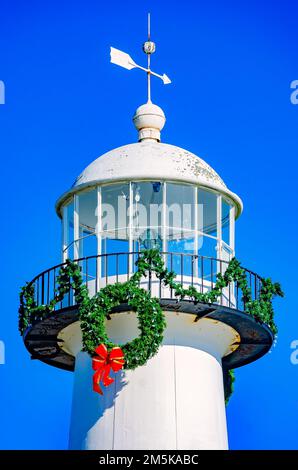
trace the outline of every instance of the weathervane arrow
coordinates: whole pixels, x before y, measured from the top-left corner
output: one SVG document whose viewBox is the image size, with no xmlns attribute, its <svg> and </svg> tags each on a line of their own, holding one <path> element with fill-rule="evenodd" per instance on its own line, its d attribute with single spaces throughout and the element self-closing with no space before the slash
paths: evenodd
<svg viewBox="0 0 298 470">
<path fill-rule="evenodd" d="M 165 85 L 172 82 L 166 74 L 161 75 L 156 73 L 151 70 L 150 65 L 150 58 L 151 54 L 155 52 L 155 43 L 150 40 L 150 14 L 148 14 L 148 41 L 144 42 L 143 49 L 147 56 L 148 64 L 147 68 L 141 66 L 136 63 L 130 56 L 130 55 L 113 47 L 111 47 L 110 51 L 111 63 L 115 64 L 129 70 L 136 68 L 143 70 L 147 73 L 148 91 L 148 102 L 151 102 L 151 89 L 150 76 L 152 75 L 157 77 L 161 79 Z"/>
<path fill-rule="evenodd" d="M 134 60 L 132 59 L 130 55 L 113 47 L 110 48 L 111 63 L 112 63 L 127 69 L 130 70 L 134 68 L 138 68 L 159 78 L 163 81 L 164 84 L 169 84 L 172 82 L 166 74 L 161 75 L 154 72 L 148 68 L 145 68 L 136 64 Z"/>
</svg>

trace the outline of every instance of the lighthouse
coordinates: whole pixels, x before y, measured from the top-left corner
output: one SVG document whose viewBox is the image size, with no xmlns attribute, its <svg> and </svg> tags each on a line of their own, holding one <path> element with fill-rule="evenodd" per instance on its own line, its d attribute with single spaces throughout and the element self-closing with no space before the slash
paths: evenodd
<svg viewBox="0 0 298 470">
<path fill-rule="evenodd" d="M 136 449 L 228 449 L 226 414 L 226 400 L 231 384 L 230 370 L 255 361 L 268 352 L 275 337 L 268 313 L 266 322 L 257 317 L 256 306 L 264 306 L 264 280 L 257 274 L 235 264 L 235 223 L 242 211 L 242 200 L 232 192 L 214 169 L 191 151 L 163 142 L 162 133 L 166 120 L 164 112 L 151 98 L 151 78 L 155 76 L 166 84 L 170 83 L 168 76 L 155 73 L 151 68 L 150 58 L 155 49 L 149 32 L 148 41 L 142 46 L 148 61 L 147 67 L 138 66 L 127 53 L 111 48 L 111 61 L 129 70 L 139 68 L 147 74 L 148 98 L 133 114 L 133 124 L 136 129 L 136 142 L 113 149 L 96 159 L 77 177 L 74 183 L 57 201 L 56 212 L 62 223 L 61 264 L 51 267 L 34 278 L 22 293 L 21 328 L 25 345 L 32 357 L 52 366 L 74 373 L 69 449 L 103 449 L 107 450 Z M 152 252 L 162 267 L 158 270 L 154 264 L 142 274 L 135 285 L 140 299 L 152 299 L 161 310 L 164 320 L 160 344 L 156 346 L 142 333 L 148 357 L 144 362 L 135 354 L 135 365 L 130 367 L 124 352 L 123 366 L 117 371 L 110 370 L 111 384 L 101 386 L 101 394 L 93 391 L 94 358 L 86 348 L 88 340 L 87 322 L 90 328 L 90 342 L 96 331 L 96 320 L 84 305 L 84 324 L 74 281 L 66 281 L 69 266 L 77 266 L 81 279 L 89 298 L 102 300 L 112 286 L 130 288 L 140 265 L 140 259 Z M 132 308 L 130 301 L 117 303 L 114 298 L 104 323 L 106 335 L 116 346 L 129 345 L 140 336 L 140 322 L 138 308 Z M 150 314 L 142 309 L 148 329 L 152 328 Z"/>
</svg>

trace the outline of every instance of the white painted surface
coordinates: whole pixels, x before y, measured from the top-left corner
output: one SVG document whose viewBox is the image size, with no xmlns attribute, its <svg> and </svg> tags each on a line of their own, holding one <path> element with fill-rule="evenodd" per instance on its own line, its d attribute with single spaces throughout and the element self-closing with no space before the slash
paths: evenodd
<svg viewBox="0 0 298 470">
<path fill-rule="evenodd" d="M 203 160 L 194 154 L 182 148 L 167 144 L 148 140 L 141 142 L 127 145 L 114 149 L 104 154 L 92 162 L 79 176 L 76 180 L 71 190 L 62 195 L 57 202 L 56 208 L 59 215 L 61 205 L 70 195 L 84 188 L 100 183 L 138 180 L 161 181 L 176 181 L 198 185 L 218 191 L 227 196 L 236 204 L 236 217 L 238 217 L 242 210 L 242 201 L 238 196 L 230 191 L 214 169 Z"/>
<path fill-rule="evenodd" d="M 160 142 L 160 132 L 164 126 L 166 121 L 165 116 L 163 111 L 160 107 L 156 105 L 151 102 L 147 102 L 139 107 L 137 109 L 133 119 L 134 124 L 139 134 L 139 141 L 144 141 L 142 140 L 149 139 L 154 140 Z"/>
<path fill-rule="evenodd" d="M 104 395 L 100 396 L 92 391 L 92 375 L 91 360 L 87 353 L 80 352 L 81 346 L 79 325 L 73 325 L 64 330 L 63 336 L 67 350 L 77 355 L 76 362 L 70 435 L 70 449 L 224 449 L 228 448 L 221 358 L 235 348 L 230 346 L 238 339 L 236 331 L 219 321 L 204 319 L 194 323 L 194 315 L 166 312 L 167 328 L 163 344 L 156 356 L 149 360 L 147 364 L 132 371 L 121 371 L 115 375 L 115 382 L 109 387 L 103 387 Z M 116 342 L 123 343 L 139 335 L 135 313 L 122 313 L 114 316 L 107 323 L 108 335 Z"/>
</svg>

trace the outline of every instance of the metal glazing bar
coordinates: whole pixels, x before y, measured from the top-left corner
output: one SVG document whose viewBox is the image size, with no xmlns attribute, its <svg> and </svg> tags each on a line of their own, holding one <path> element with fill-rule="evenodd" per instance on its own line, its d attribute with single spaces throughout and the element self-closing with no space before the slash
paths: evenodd
<svg viewBox="0 0 298 470">
<path fill-rule="evenodd" d="M 105 276 L 106 286 L 108 283 L 108 254 L 103 255 L 105 256 Z"/>
<path fill-rule="evenodd" d="M 235 206 L 232 206 L 230 209 L 230 215 L 229 213 L 230 219 L 230 235 L 229 244 L 232 251 L 232 256 L 235 256 Z"/>
<path fill-rule="evenodd" d="M 183 254 L 180 255 L 181 272 L 181 284 L 183 288 L 183 279 L 184 275 L 183 277 L 184 271 L 184 263 Z"/>
<path fill-rule="evenodd" d="M 129 184 L 129 253 L 133 253 L 133 213 L 134 209 L 133 190 L 133 184 L 131 181 Z M 133 272 L 133 264 L 131 259 L 129 255 L 128 256 L 128 275 Z"/>
<path fill-rule="evenodd" d="M 88 290 L 88 258 L 86 258 L 85 264 L 86 280 L 86 286 Z"/>
<path fill-rule="evenodd" d="M 173 253 L 170 253 L 170 270 L 172 273 L 173 269 Z M 170 291 L 171 300 L 173 297 L 173 290 L 171 286 Z"/>
<path fill-rule="evenodd" d="M 217 195 L 217 246 L 217 258 L 222 259 L 222 197 L 221 195 Z"/>
<path fill-rule="evenodd" d="M 62 262 L 65 262 L 68 257 L 68 246 L 69 242 L 68 231 L 68 206 L 64 206 L 63 208 L 62 215 Z"/>
<path fill-rule="evenodd" d="M 79 243 L 80 245 L 79 238 L 79 197 L 76 193 L 74 196 L 74 259 L 78 259 L 80 255 L 79 252 Z"/>
<path fill-rule="evenodd" d="M 199 208 L 198 193 L 198 189 L 199 188 L 195 187 L 194 192 L 194 255 L 198 257 L 199 245 L 198 234 L 199 214 Z M 198 267 L 196 263 L 195 264 L 194 269 L 194 273 L 193 273 L 196 278 L 198 277 Z"/>
<path fill-rule="evenodd" d="M 97 188 L 97 202 L 96 221 L 96 225 L 97 247 L 97 257 L 101 255 L 102 253 L 102 193 L 101 188 L 99 185 Z M 96 264 L 96 283 L 97 287 L 96 291 L 98 291 L 100 284 L 100 280 L 102 275 L 101 270 L 102 266 L 101 261 L 101 257 L 100 257 Z"/>
</svg>

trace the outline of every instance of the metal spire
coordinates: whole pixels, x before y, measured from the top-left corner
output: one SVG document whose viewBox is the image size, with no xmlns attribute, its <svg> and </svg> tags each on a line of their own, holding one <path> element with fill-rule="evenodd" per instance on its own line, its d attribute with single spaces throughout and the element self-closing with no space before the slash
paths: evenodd
<svg viewBox="0 0 298 470">
<path fill-rule="evenodd" d="M 151 42 L 150 37 L 150 13 L 148 13 L 148 41 L 144 43 L 143 47 L 143 51 L 147 54 L 147 70 L 148 68 L 147 76 L 148 96 L 148 102 L 151 102 L 151 82 L 150 77 L 151 73 L 150 68 L 150 62 L 151 54 L 155 52 L 156 47 L 154 42 Z"/>
<path fill-rule="evenodd" d="M 147 83 L 148 103 L 151 103 L 151 75 L 155 76 L 161 79 L 164 84 L 170 84 L 171 81 L 166 74 L 161 75 L 156 73 L 151 70 L 151 55 L 155 52 L 156 48 L 155 43 L 151 41 L 150 20 L 150 13 L 148 13 L 148 39 L 143 45 L 143 50 L 147 56 L 147 68 L 141 66 L 135 63 L 133 59 L 126 53 L 112 47 L 111 47 L 110 51 L 111 63 L 113 63 L 129 70 L 135 68 L 139 68 L 147 73 Z"/>
</svg>

